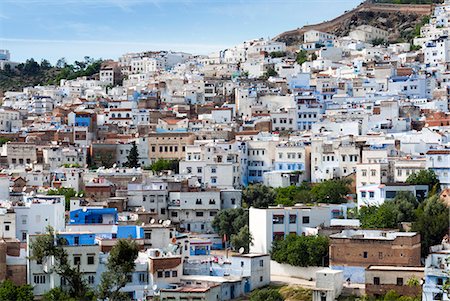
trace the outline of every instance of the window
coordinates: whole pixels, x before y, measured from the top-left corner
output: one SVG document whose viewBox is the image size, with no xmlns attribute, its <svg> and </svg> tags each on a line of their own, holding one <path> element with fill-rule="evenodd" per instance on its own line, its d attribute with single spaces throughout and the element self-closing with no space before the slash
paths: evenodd
<svg viewBox="0 0 450 301">
<path fill-rule="evenodd" d="M 274 215 L 273 218 L 273 224 L 283 224 L 284 222 L 284 216 L 282 215 Z"/>
<path fill-rule="evenodd" d="M 172 271 L 172 277 L 177 277 L 177 271 L 175 270 L 176 271 Z"/>
<path fill-rule="evenodd" d="M 160 278 L 164 277 L 163 276 L 163 271 L 158 271 L 157 273 L 157 277 Z"/>
<path fill-rule="evenodd" d="M 79 245 L 79 237 L 77 236 L 75 237 L 74 238 L 74 243 L 75 245 Z"/>
<path fill-rule="evenodd" d="M 95 256 L 93 255 L 88 255 L 87 258 L 87 264 L 89 265 L 93 265 L 95 261 Z"/>
<path fill-rule="evenodd" d="M 171 213 L 171 217 L 177 217 L 178 216 L 178 212 L 172 211 Z"/>
<path fill-rule="evenodd" d="M 196 217 L 203 217 L 204 216 L 203 212 L 196 212 Z"/>
<path fill-rule="evenodd" d="M 444 282 L 443 279 L 444 278 L 437 278 L 437 284 L 438 286 L 442 286 Z"/>
<path fill-rule="evenodd" d="M 147 232 L 144 234 L 144 238 L 147 239 L 151 239 L 152 235 L 152 233 L 151 232 Z"/>
<path fill-rule="evenodd" d="M 399 277 L 398 276 L 396 283 L 397 281 L 397 286 L 403 286 L 403 278 Z"/>
<path fill-rule="evenodd" d="M 373 280 L 373 284 L 376 285 L 380 285 L 380 278 L 378 277 L 374 277 Z"/>
<path fill-rule="evenodd" d="M 262 260 L 259 261 L 259 266 L 262 267 L 264 266 L 264 261 Z"/>
<path fill-rule="evenodd" d="M 90 284 L 94 284 L 95 280 L 95 276 L 91 275 L 89 275 L 88 278 L 88 283 Z"/>
<path fill-rule="evenodd" d="M 216 168 L 214 167 L 212 168 L 211 169 L 211 173 L 215 173 L 214 174 L 216 173 Z"/>
<path fill-rule="evenodd" d="M 363 253 L 363 258 L 368 258 L 368 252 L 366 251 L 364 252 Z"/>
<path fill-rule="evenodd" d="M 161 208 L 160 212 L 162 213 L 160 214 L 165 214 L 166 213 L 166 209 L 165 208 Z"/>
<path fill-rule="evenodd" d="M 140 283 L 144 283 L 148 282 L 148 274 L 144 273 L 140 273 L 139 276 L 139 281 Z"/>
<path fill-rule="evenodd" d="M 296 215 L 289 215 L 289 223 L 291 224 L 295 224 L 296 222 Z"/>
<path fill-rule="evenodd" d="M 380 252 L 378 253 L 379 259 L 383 259 L 383 252 Z"/>
<path fill-rule="evenodd" d="M 5 231 L 9 231 L 10 230 L 10 226 L 9 225 L 5 225 Z"/>
<path fill-rule="evenodd" d="M 210 216 L 212 217 L 216 216 L 217 212 L 213 211 L 210 211 Z"/>
<path fill-rule="evenodd" d="M 361 197 L 364 198 L 366 197 L 366 191 L 361 191 Z"/>
<path fill-rule="evenodd" d="M 305 224 L 309 224 L 310 222 L 310 217 L 308 216 L 303 216 L 302 219 L 302 223 Z"/>
<path fill-rule="evenodd" d="M 46 276 L 44 275 L 34 275 L 33 279 L 35 284 L 45 284 L 46 282 Z"/>
<path fill-rule="evenodd" d="M 372 191 L 370 192 L 369 193 L 369 198 L 374 198 L 374 192 Z"/>
<path fill-rule="evenodd" d="M 170 271 L 165 271 L 164 273 L 164 277 L 167 278 L 169 278 L 171 274 Z"/>
<path fill-rule="evenodd" d="M 80 265 L 81 261 L 81 256 L 79 255 L 74 255 L 73 259 L 74 261 L 74 265 Z"/>
<path fill-rule="evenodd" d="M 263 276 L 260 276 L 260 282 L 264 281 L 263 280 Z"/>
</svg>

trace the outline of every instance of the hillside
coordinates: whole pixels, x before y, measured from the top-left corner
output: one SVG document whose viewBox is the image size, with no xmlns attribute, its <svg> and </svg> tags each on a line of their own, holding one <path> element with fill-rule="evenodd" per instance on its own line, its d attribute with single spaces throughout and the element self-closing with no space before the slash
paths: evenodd
<svg viewBox="0 0 450 301">
<path fill-rule="evenodd" d="M 390 32 L 389 41 L 409 41 L 417 34 L 417 30 L 420 26 L 432 12 L 433 5 L 431 0 L 396 0 L 392 1 L 380 0 L 376 2 L 372 1 L 367 1 L 361 4 L 353 10 L 348 11 L 332 20 L 312 25 L 308 25 L 300 28 L 282 33 L 274 38 L 275 40 L 285 42 L 288 46 L 297 45 L 302 42 L 304 32 L 312 29 L 331 33 L 341 36 L 347 35 L 351 29 L 361 25 L 372 25 Z M 428 4 L 405 4 L 407 3 L 430 3 Z M 398 2 L 403 4 L 393 4 Z"/>
<path fill-rule="evenodd" d="M 6 91 L 20 91 L 25 87 L 50 84 L 59 84 L 61 79 L 74 79 L 83 76 L 93 76 L 99 72 L 102 62 L 101 60 L 95 60 L 86 56 L 84 61 L 77 61 L 73 64 L 68 64 L 62 59 L 53 67 L 47 60 L 43 60 L 39 63 L 32 59 L 28 59 L 25 63 L 19 64 L 16 69 L 12 69 L 7 65 L 4 70 L 0 70 L 0 96 Z"/>
</svg>

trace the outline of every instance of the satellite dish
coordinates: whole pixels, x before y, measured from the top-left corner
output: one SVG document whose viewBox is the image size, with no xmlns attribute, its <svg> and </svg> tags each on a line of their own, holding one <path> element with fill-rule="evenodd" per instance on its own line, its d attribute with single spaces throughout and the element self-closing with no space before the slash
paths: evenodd
<svg viewBox="0 0 450 301">
<path fill-rule="evenodd" d="M 87 212 L 87 208 L 85 207 L 83 207 L 82 211 L 85 212 Z"/>
<path fill-rule="evenodd" d="M 83 197 L 84 195 L 85 194 L 81 193 L 80 192 L 79 197 Z"/>
<path fill-rule="evenodd" d="M 161 224 L 163 223 L 163 220 L 159 220 L 158 223 Z"/>
<path fill-rule="evenodd" d="M 131 181 L 133 182 L 136 181 L 136 177 L 133 177 Z"/>
<path fill-rule="evenodd" d="M 239 248 L 239 254 L 243 254 L 245 251 L 244 247 L 240 247 L 242 248 Z"/>
<path fill-rule="evenodd" d="M 155 219 L 153 217 L 150 221 L 150 224 L 154 224 L 155 223 Z"/>
<path fill-rule="evenodd" d="M 117 167 L 117 164 L 115 162 L 112 167 L 115 168 Z"/>
<path fill-rule="evenodd" d="M 146 225 L 145 224 L 144 221 L 141 225 L 142 227 Z"/>
<path fill-rule="evenodd" d="M 171 225 L 171 220 L 167 220 L 166 223 L 167 227 Z"/>
<path fill-rule="evenodd" d="M 152 288 L 155 292 L 158 288 L 158 287 L 155 283 L 152 287 Z"/>
</svg>

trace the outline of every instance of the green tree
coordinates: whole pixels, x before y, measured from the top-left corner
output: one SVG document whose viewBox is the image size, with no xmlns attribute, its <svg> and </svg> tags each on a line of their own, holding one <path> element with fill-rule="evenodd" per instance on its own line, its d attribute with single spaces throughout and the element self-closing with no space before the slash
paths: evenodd
<svg viewBox="0 0 450 301">
<path fill-rule="evenodd" d="M 237 234 L 232 234 L 231 237 L 231 246 L 232 244 L 234 250 L 239 250 L 242 246 L 244 249 L 244 253 L 249 253 L 250 244 L 251 245 L 253 245 L 252 239 L 253 240 L 252 236 L 249 230 L 249 226 L 245 224 L 245 226 L 241 228 Z"/>
<path fill-rule="evenodd" d="M 301 65 L 307 61 L 308 59 L 308 54 L 306 50 L 301 50 L 301 51 L 297 53 L 296 62 L 300 65 Z"/>
<path fill-rule="evenodd" d="M 373 39 L 371 42 L 373 46 L 386 45 L 387 43 L 385 39 L 381 38 L 375 38 L 377 39 Z"/>
<path fill-rule="evenodd" d="M 265 73 L 264 72 L 263 78 L 275 77 L 279 75 L 278 74 L 274 68 L 270 67 L 270 69 L 269 67 Z"/>
<path fill-rule="evenodd" d="M 250 301 L 283 301 L 284 299 L 277 289 L 271 288 L 263 288 L 265 289 L 261 289 L 253 291 L 250 296 Z"/>
<path fill-rule="evenodd" d="M 19 286 L 14 284 L 11 280 L 7 279 L 0 284 L 0 300 L 5 301 L 33 301 L 34 299 L 32 286 L 28 285 L 23 285 Z"/>
<path fill-rule="evenodd" d="M 284 57 L 286 56 L 286 52 L 280 51 L 273 51 L 275 52 L 271 52 L 269 55 L 270 57 L 275 58 L 279 58 Z"/>
<path fill-rule="evenodd" d="M 271 251 L 271 258 L 279 263 L 287 263 L 291 265 L 304 267 L 309 266 L 324 266 L 326 263 L 326 259 L 328 256 L 328 252 L 329 242 L 327 237 L 323 236 L 298 236 L 294 234 L 291 234 L 282 239 L 274 240 Z"/>
<path fill-rule="evenodd" d="M 119 239 L 116 244 L 111 250 L 109 254 L 108 261 L 106 265 L 107 269 L 102 275 L 101 282 L 98 295 L 100 299 L 107 299 L 110 301 L 114 301 L 131 300 L 127 294 L 119 291 L 128 283 L 128 277 L 135 269 L 135 261 L 138 256 L 139 250 L 135 241 L 126 239 Z"/>
<path fill-rule="evenodd" d="M 425 257 L 429 251 L 429 247 L 440 243 L 442 239 L 448 231 L 449 212 L 449 208 L 440 200 L 438 195 L 433 195 L 423 202 L 416 211 L 417 219 L 413 224 L 412 230 L 419 232 L 421 236 L 422 256 Z"/>
<path fill-rule="evenodd" d="M 398 221 L 397 219 L 400 214 L 396 205 L 392 201 L 388 201 L 379 206 L 369 206 L 360 208 L 359 213 L 359 217 L 362 227 L 368 229 L 375 229 L 379 228 L 381 229 L 398 228 Z"/>
<path fill-rule="evenodd" d="M 115 161 L 113 156 L 111 152 L 100 152 L 95 154 L 95 162 L 100 163 L 100 165 L 106 168 L 110 168 L 114 165 Z"/>
<path fill-rule="evenodd" d="M 220 210 L 213 220 L 212 225 L 216 232 L 222 237 L 226 235 L 228 241 L 232 235 L 238 234 L 243 227 L 248 226 L 249 220 L 249 215 L 248 210 L 241 208 L 237 208 L 235 209 L 231 208 L 229 209 Z"/>
<path fill-rule="evenodd" d="M 260 184 L 253 184 L 245 188 L 242 192 L 242 197 L 244 204 L 248 207 L 262 208 L 266 208 L 270 205 L 273 205 L 275 200 L 276 194 L 274 190 L 270 187 Z"/>
<path fill-rule="evenodd" d="M 56 287 L 45 293 L 42 298 L 43 301 L 78 301 L 74 298 L 73 298 L 66 292 L 59 287 Z"/>
<path fill-rule="evenodd" d="M 179 161 L 175 159 L 174 160 L 158 159 L 158 160 L 151 164 L 150 167 L 146 167 L 145 169 L 149 169 L 156 173 L 164 170 L 171 170 L 178 174 L 179 170 Z"/>
<path fill-rule="evenodd" d="M 313 197 L 310 190 L 311 190 L 309 184 L 304 183 L 300 186 L 296 186 L 292 185 L 287 187 L 281 187 L 275 189 L 276 194 L 275 203 L 287 206 L 292 206 L 298 203 L 309 203 L 313 202 Z"/>
<path fill-rule="evenodd" d="M 400 295 L 394 290 L 389 290 L 385 295 L 383 300 L 386 301 L 397 301 L 399 299 Z"/>
<path fill-rule="evenodd" d="M 10 139 L 5 137 L 0 137 L 0 146 L 1 146 L 10 141 Z"/>
<path fill-rule="evenodd" d="M 324 203 L 331 203 L 335 204 L 347 202 L 346 196 L 351 192 L 349 186 L 352 180 L 344 179 L 331 179 L 315 184 L 311 190 L 312 195 L 317 202 Z"/>
<path fill-rule="evenodd" d="M 69 296 L 78 300 L 93 300 L 89 293 L 89 290 L 83 278 L 78 266 L 72 266 L 68 258 L 68 255 L 64 247 L 68 243 L 65 239 L 61 237 L 49 226 L 46 233 L 38 236 L 31 242 L 30 246 L 31 254 L 30 259 L 40 262 L 48 261 L 54 258 L 53 271 L 63 278 L 65 278 L 70 288 L 68 292 Z"/>
<path fill-rule="evenodd" d="M 412 174 L 407 178 L 406 182 L 410 184 L 419 185 L 428 185 L 429 189 L 430 190 L 431 190 L 435 187 L 439 187 L 440 186 L 440 182 L 434 171 L 430 169 L 424 169 L 426 170 L 421 170 Z"/>
<path fill-rule="evenodd" d="M 418 207 L 419 203 L 417 199 L 411 192 L 407 191 L 399 191 L 396 195 L 393 201 L 394 205 L 398 208 L 396 209 L 397 215 L 397 223 L 406 222 L 412 222 L 416 219 L 415 212 L 416 208 Z"/>
<path fill-rule="evenodd" d="M 137 146 L 135 141 L 133 141 L 132 144 L 132 146 L 127 157 L 127 161 L 125 164 L 125 166 L 132 168 L 136 168 L 140 166 L 139 159 L 139 154 Z"/>
<path fill-rule="evenodd" d="M 47 191 L 47 195 L 63 195 L 65 198 L 65 210 L 70 210 L 70 200 L 71 198 L 76 196 L 78 194 L 77 193 L 73 188 L 65 187 L 61 187 L 57 189 L 51 189 Z M 84 192 L 80 191 L 79 194 L 83 193 Z"/>
</svg>

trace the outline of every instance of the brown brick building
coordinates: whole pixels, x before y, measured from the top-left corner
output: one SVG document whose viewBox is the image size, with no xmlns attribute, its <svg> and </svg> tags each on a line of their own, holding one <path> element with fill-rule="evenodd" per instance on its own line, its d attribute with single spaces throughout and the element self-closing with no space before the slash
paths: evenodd
<svg viewBox="0 0 450 301">
<path fill-rule="evenodd" d="M 340 233 L 331 235 L 330 238 L 330 266 L 342 266 L 367 267 L 371 265 L 377 265 L 408 266 L 413 267 L 421 265 L 421 249 L 420 234 L 413 232 L 401 232 L 382 230 L 345 230 Z"/>
<path fill-rule="evenodd" d="M 410 285 L 410 280 L 414 279 L 419 282 L 424 276 L 424 267 L 405 267 L 383 266 L 371 266 L 366 269 L 365 280 L 365 293 L 369 296 L 382 296 L 392 289 L 402 296 L 417 296 L 421 294 L 421 287 L 419 283 L 416 285 Z"/>
</svg>

